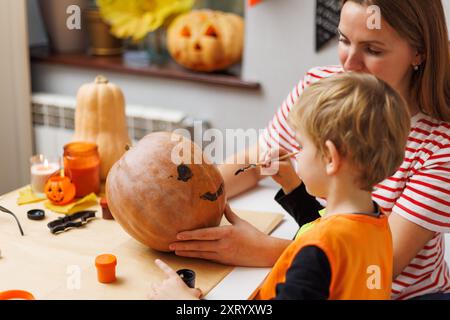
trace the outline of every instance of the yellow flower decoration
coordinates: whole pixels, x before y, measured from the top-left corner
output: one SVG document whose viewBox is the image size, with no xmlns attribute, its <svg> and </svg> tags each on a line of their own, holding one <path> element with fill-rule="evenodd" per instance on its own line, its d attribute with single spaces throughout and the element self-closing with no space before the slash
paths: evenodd
<svg viewBox="0 0 450 320">
<path fill-rule="evenodd" d="M 112 26 L 111 31 L 117 38 L 127 38 L 131 37 L 135 42 L 142 40 L 148 33 L 154 31 L 164 24 L 167 20 L 172 18 L 179 14 L 183 13 L 190 10 L 194 4 L 194 0 L 97 0 L 97 4 L 100 10 L 102 18 Z"/>
</svg>

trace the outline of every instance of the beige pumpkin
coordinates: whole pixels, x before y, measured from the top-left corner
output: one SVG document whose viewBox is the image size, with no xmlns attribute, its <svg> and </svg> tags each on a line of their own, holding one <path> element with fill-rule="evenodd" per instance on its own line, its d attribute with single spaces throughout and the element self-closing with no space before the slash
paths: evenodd
<svg viewBox="0 0 450 320">
<path fill-rule="evenodd" d="M 73 141 L 79 141 L 92 142 L 97 144 L 100 157 L 100 175 L 102 180 L 106 180 L 109 170 L 114 164 L 125 152 L 127 145 L 130 145 L 130 140 L 128 135 L 125 112 L 125 100 L 121 89 L 103 76 L 97 76 L 94 83 L 83 84 L 78 91 L 75 118 L 75 133 Z"/>
<path fill-rule="evenodd" d="M 204 71 L 208 72 L 225 69 L 241 59 L 243 50 L 244 30 L 244 21 L 239 15 L 217 11 L 207 10 L 195 10 L 178 17 L 173 21 L 169 27 L 167 37 L 167 47 L 172 57 L 176 62 L 189 69 L 197 71 Z"/>
<path fill-rule="evenodd" d="M 157 132 L 148 135 L 141 140 L 127 152 L 113 167 L 108 176 L 106 184 L 106 194 L 109 208 L 116 221 L 122 226 L 127 233 L 143 244 L 151 248 L 162 251 L 169 251 L 169 244 L 176 241 L 176 234 L 182 231 L 217 226 L 220 222 L 225 207 L 226 199 L 223 179 L 218 169 L 213 164 L 209 164 L 201 149 L 191 141 L 178 135 L 167 132 Z M 179 159 L 176 155 L 183 155 Z"/>
</svg>

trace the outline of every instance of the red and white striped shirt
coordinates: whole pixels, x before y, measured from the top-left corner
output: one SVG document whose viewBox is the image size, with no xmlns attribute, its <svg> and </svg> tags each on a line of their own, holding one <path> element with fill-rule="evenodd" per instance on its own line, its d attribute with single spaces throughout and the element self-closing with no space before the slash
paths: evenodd
<svg viewBox="0 0 450 320">
<path fill-rule="evenodd" d="M 420 113 L 411 118 L 411 129 L 408 139 L 403 163 L 397 172 L 391 177 L 377 185 L 373 194 L 373 198 L 387 214 L 393 212 L 418 225 L 435 232 L 434 236 L 393 282 L 392 291 L 392 299 L 407 299 L 426 294 L 438 292 L 450 292 L 450 272 L 444 259 L 445 247 L 444 233 L 450 233 L 450 123 L 439 121 Z M 307 86 L 324 78 L 343 72 L 342 66 L 312 68 L 292 91 L 276 113 L 264 131 L 260 140 L 263 148 L 270 148 L 280 146 L 291 152 L 299 150 L 299 146 L 295 140 L 295 133 L 289 126 L 286 119 L 292 107 Z"/>
</svg>

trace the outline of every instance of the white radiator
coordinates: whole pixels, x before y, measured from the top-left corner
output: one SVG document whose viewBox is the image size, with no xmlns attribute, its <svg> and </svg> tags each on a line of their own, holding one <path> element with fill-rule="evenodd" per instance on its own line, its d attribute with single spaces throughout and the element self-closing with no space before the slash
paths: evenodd
<svg viewBox="0 0 450 320">
<path fill-rule="evenodd" d="M 50 157 L 55 156 L 59 156 L 62 154 L 63 146 L 72 140 L 73 135 L 76 100 L 74 97 L 43 93 L 33 93 L 32 98 L 32 113 L 34 133 L 35 154 L 40 153 Z M 168 110 L 162 108 L 138 105 L 126 105 L 126 115 L 129 134 L 134 144 L 147 134 L 152 132 L 161 131 L 171 131 L 181 127 L 191 131 L 193 130 L 194 120 L 183 112 L 175 110 Z M 204 121 L 202 126 L 209 127 L 208 123 Z"/>
</svg>

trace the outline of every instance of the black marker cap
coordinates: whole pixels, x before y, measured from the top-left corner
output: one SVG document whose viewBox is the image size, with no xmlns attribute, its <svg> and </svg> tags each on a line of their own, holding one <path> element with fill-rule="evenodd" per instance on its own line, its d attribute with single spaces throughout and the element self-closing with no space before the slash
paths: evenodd
<svg viewBox="0 0 450 320">
<path fill-rule="evenodd" d="M 34 209 L 27 212 L 27 217 L 31 220 L 43 220 L 45 218 L 45 214 L 44 210 L 38 209 Z"/>
<path fill-rule="evenodd" d="M 189 269 L 180 269 L 182 270 L 178 270 L 177 273 L 182 279 L 188 287 L 193 288 L 195 288 L 195 279 L 196 275 L 194 271 Z"/>
</svg>

